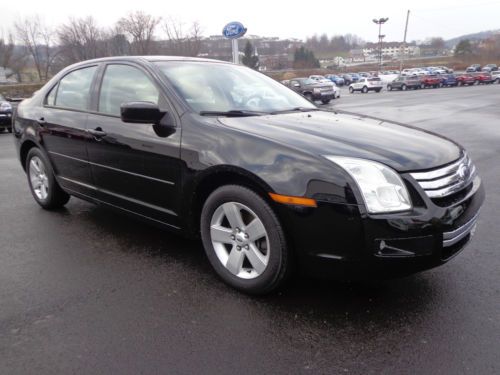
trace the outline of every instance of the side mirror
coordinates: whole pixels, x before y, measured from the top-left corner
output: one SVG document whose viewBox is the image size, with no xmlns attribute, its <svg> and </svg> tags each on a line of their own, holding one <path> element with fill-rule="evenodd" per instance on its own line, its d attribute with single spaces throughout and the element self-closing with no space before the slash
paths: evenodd
<svg viewBox="0 0 500 375">
<path fill-rule="evenodd" d="M 152 124 L 158 124 L 165 114 L 165 113 L 160 111 L 158 105 L 151 102 L 129 102 L 121 105 L 121 118 L 123 122 L 129 123 Z"/>
</svg>

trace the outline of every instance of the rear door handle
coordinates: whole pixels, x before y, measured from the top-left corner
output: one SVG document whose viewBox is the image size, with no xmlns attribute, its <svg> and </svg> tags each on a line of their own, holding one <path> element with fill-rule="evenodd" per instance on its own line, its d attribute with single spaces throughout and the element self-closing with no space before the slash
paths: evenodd
<svg viewBox="0 0 500 375">
<path fill-rule="evenodd" d="M 87 132 L 97 138 L 101 138 L 106 136 L 107 134 L 106 132 L 101 129 L 103 128 L 98 127 L 94 129 L 88 129 Z"/>
</svg>

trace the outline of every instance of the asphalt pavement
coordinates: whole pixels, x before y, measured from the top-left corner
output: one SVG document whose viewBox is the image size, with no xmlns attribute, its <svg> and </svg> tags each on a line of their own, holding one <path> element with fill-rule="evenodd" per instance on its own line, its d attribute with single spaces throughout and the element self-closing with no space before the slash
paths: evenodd
<svg viewBox="0 0 500 375">
<path fill-rule="evenodd" d="M 12 136 L 6 133 L 0 135 L 0 374 L 297 374 L 500 374 L 500 227 L 497 215 L 500 211 L 500 85 L 418 91 L 349 94 L 345 91 L 330 107 L 405 122 L 453 138 L 467 148 L 483 179 L 487 193 L 475 237 L 462 253 L 442 267 L 409 277 L 392 281 L 352 284 L 296 278 L 278 295 L 256 298 L 236 292 L 222 284 L 211 270 L 200 243 L 174 236 L 136 220 L 73 198 L 63 210 L 52 212 L 43 211 L 31 198 L 25 176 L 15 154 Z"/>
</svg>

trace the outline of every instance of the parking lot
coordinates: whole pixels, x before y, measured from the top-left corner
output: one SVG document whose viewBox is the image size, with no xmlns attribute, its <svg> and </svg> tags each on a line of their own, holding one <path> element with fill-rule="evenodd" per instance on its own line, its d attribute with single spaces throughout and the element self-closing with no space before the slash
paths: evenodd
<svg viewBox="0 0 500 375">
<path fill-rule="evenodd" d="M 340 99 L 332 101 L 327 107 L 403 122 L 453 138 L 467 148 L 483 179 L 487 193 L 475 237 L 463 252 L 444 266 L 415 276 L 384 282 L 349 284 L 295 278 L 284 292 L 264 298 L 249 297 L 228 288 L 218 280 L 205 258 L 201 243 L 174 236 L 135 220 L 73 198 L 63 211 L 47 212 L 38 207 L 30 195 L 26 178 L 17 160 L 11 135 L 0 133 L 0 166 L 2 174 L 0 189 L 0 374 L 62 374 L 77 373 L 100 374 L 194 374 L 198 373 L 241 374 L 416 374 L 492 374 L 500 372 L 498 358 L 500 343 L 500 240 L 497 214 L 500 210 L 500 85 L 359 94 L 349 94 L 344 88 Z"/>
</svg>

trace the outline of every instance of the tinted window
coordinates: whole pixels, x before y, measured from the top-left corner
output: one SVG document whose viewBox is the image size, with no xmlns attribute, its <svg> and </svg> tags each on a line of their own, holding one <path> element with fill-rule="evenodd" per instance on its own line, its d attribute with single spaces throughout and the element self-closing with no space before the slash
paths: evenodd
<svg viewBox="0 0 500 375">
<path fill-rule="evenodd" d="M 97 67 L 91 67 L 80 69 L 67 74 L 64 78 L 62 78 L 58 86 L 57 95 L 53 89 L 55 97 L 55 105 L 59 107 L 71 108 L 72 109 L 84 110 L 88 109 L 90 93 L 90 89 L 93 77 Z M 51 93 L 48 95 L 52 95 L 52 91 Z"/>
<path fill-rule="evenodd" d="M 144 72 L 132 66 L 124 65 L 108 65 L 105 72 L 101 87 L 99 101 L 99 112 L 107 114 L 119 116 L 121 104 L 129 102 L 140 101 L 152 102 L 158 105 L 159 92 L 155 85 L 149 79 Z"/>
</svg>

